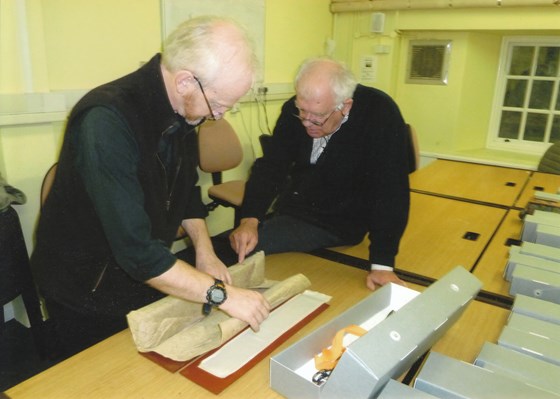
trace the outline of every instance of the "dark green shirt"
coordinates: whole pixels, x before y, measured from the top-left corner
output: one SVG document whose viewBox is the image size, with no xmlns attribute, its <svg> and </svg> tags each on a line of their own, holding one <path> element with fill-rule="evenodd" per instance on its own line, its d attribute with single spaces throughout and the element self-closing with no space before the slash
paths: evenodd
<svg viewBox="0 0 560 399">
<path fill-rule="evenodd" d="M 151 237 L 151 225 L 150 220 L 144 209 L 144 194 L 137 177 L 137 169 L 140 159 L 139 149 L 134 136 L 124 119 L 115 111 L 105 107 L 95 107 L 87 112 L 73 137 L 73 142 L 76 152 L 75 165 L 81 176 L 89 196 L 95 208 L 114 256 L 121 267 L 134 278 L 140 281 L 159 275 L 168 270 L 175 263 L 176 258 L 162 242 Z M 170 144 L 162 142 L 163 152 Z"/>
</svg>

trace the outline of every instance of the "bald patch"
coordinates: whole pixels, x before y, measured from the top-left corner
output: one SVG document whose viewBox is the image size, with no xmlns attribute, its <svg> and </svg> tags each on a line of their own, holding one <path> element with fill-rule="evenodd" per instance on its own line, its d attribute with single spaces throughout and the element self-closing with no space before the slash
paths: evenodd
<svg viewBox="0 0 560 399">
<path fill-rule="evenodd" d="M 302 75 L 296 86 L 298 99 L 315 104 L 315 105 L 324 104 L 328 107 L 332 106 L 334 103 L 334 94 L 332 90 L 332 83 L 333 77 L 340 69 L 338 64 L 329 60 L 321 60 L 312 64 Z"/>
</svg>

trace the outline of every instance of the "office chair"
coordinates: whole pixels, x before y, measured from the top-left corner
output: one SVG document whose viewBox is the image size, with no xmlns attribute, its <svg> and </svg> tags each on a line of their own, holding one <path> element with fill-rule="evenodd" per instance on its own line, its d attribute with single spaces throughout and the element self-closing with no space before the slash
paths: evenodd
<svg viewBox="0 0 560 399">
<path fill-rule="evenodd" d="M 13 207 L 10 206 L 0 213 L 0 276 L 0 305 L 2 306 L 12 301 L 21 295 L 31 327 L 31 331 L 38 352 L 43 359 L 47 354 L 46 347 L 47 338 L 44 334 L 44 322 L 42 316 L 39 297 L 32 275 L 28 255 L 18 214 Z M 0 332 L 4 327 L 4 312 L 0 307 Z"/>
<path fill-rule="evenodd" d="M 409 134 L 408 138 L 409 150 L 408 158 L 409 162 L 409 173 L 411 173 L 418 169 L 420 165 L 420 154 L 418 140 L 416 131 L 412 125 L 407 124 Z"/>
<path fill-rule="evenodd" d="M 560 142 L 556 142 L 546 150 L 541 159 L 538 165 L 537 170 L 540 172 L 555 174 L 560 174 Z"/>
<path fill-rule="evenodd" d="M 243 158 L 243 152 L 241 144 L 234 130 L 226 120 L 223 119 L 214 121 L 208 120 L 200 126 L 198 135 L 199 147 L 199 167 L 203 172 L 211 173 L 213 184 L 208 190 L 208 196 L 213 201 L 207 204 L 207 208 L 210 212 L 219 206 L 232 207 L 235 209 L 235 216 L 234 225 L 238 225 L 239 219 L 238 210 L 242 203 L 245 189 L 245 180 L 235 180 L 223 182 L 222 177 L 222 172 L 233 169 L 240 164 Z"/>
<path fill-rule="evenodd" d="M 51 189 L 56 173 L 57 167 L 57 163 L 54 163 L 48 170 L 45 175 L 41 186 L 40 195 L 40 202 L 41 210 L 43 206 Z"/>
</svg>

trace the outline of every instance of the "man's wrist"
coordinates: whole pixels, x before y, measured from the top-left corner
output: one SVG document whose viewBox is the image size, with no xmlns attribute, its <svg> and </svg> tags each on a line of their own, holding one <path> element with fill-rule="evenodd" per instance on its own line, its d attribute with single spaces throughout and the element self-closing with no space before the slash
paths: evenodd
<svg viewBox="0 0 560 399">
<path fill-rule="evenodd" d="M 393 267 L 388 266 L 384 265 L 376 264 L 371 264 L 370 270 L 373 271 L 393 271 Z"/>
<path fill-rule="evenodd" d="M 259 223 L 259 219 L 254 217 L 248 217 L 240 220 L 240 224 L 245 224 L 250 225 L 253 227 L 258 227 Z"/>
</svg>

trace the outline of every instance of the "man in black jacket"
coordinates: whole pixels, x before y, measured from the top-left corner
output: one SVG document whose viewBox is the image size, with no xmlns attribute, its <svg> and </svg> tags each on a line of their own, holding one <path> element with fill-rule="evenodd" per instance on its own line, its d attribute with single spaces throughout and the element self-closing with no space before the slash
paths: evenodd
<svg viewBox="0 0 560 399">
<path fill-rule="evenodd" d="M 267 254 L 292 251 L 310 251 L 318 248 L 359 243 L 369 232 L 371 269 L 365 281 L 370 289 L 390 282 L 404 284 L 393 271 L 400 240 L 408 221 L 409 199 L 407 129 L 397 105 L 388 95 L 379 90 L 357 84 L 350 71 L 340 63 L 326 58 L 316 58 L 303 63 L 295 79 L 296 96 L 285 103 L 263 157 L 256 160 L 248 182 L 242 207 L 240 225 L 230 235 L 230 244 L 241 260 L 253 250 L 264 250 Z M 273 213 L 265 218 L 269 208 L 276 198 Z"/>
<path fill-rule="evenodd" d="M 49 314 L 68 356 L 126 327 L 126 314 L 168 294 L 189 300 L 219 307 L 232 316 L 248 322 L 255 331 L 268 314 L 270 306 L 260 293 L 231 286 L 231 275 L 214 252 L 204 220 L 207 214 L 197 184 L 198 149 L 195 128 L 207 118 L 219 118 L 251 88 L 256 65 L 252 47 L 244 31 L 231 20 L 219 18 L 203 17 L 189 20 L 179 26 L 165 42 L 163 53 L 155 56 L 137 71 L 92 90 L 81 99 L 69 116 L 55 180 L 41 213 L 32 264 L 40 292 L 44 296 Z M 169 250 L 180 224 L 190 237 L 196 250 L 196 268 L 176 258 Z"/>
</svg>

